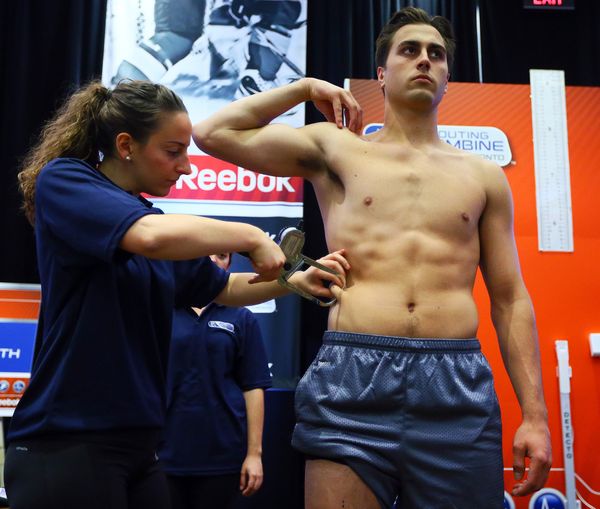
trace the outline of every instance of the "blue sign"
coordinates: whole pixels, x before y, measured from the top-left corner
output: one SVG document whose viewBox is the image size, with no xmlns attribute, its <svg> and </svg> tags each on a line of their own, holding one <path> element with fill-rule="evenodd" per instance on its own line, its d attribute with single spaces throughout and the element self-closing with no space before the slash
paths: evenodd
<svg viewBox="0 0 600 509">
<path fill-rule="evenodd" d="M 33 321 L 5 320 L 7 321 L 0 321 L 0 372 L 5 373 L 30 373 L 32 365 L 35 341 L 37 322 Z"/>
<path fill-rule="evenodd" d="M 511 496 L 505 490 L 504 492 L 503 509 L 515 509 L 515 505 L 513 500 Z"/>
<path fill-rule="evenodd" d="M 533 495 L 529 504 L 529 509 L 566 509 L 567 505 L 566 499 L 560 491 L 550 488 L 544 488 Z"/>
<path fill-rule="evenodd" d="M 363 128 L 363 134 L 367 135 L 375 132 L 383 128 L 383 124 L 381 123 L 371 123 L 373 124 L 369 124 Z"/>
</svg>

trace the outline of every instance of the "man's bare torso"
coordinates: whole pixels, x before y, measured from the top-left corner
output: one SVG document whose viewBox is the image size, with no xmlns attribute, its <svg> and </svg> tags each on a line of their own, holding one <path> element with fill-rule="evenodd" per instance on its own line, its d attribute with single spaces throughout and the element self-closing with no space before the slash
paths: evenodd
<svg viewBox="0 0 600 509">
<path fill-rule="evenodd" d="M 478 223 L 486 205 L 486 194 L 482 174 L 483 161 L 445 145 L 425 147 L 421 150 L 406 144 L 380 142 L 373 138 L 359 138 L 346 131 L 335 131 L 325 126 L 329 133 L 326 149 L 329 170 L 312 179 L 323 217 L 329 250 L 345 249 L 352 268 L 348 276 L 347 288 L 329 315 L 329 329 L 375 334 L 431 338 L 467 338 L 476 336 L 478 321 L 477 309 L 471 294 L 480 254 Z"/>
</svg>

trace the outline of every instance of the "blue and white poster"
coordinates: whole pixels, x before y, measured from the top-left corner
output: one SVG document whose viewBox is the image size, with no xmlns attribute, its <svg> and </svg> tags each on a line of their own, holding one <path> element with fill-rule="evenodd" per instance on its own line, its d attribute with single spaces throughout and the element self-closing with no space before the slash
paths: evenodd
<svg viewBox="0 0 600 509">
<path fill-rule="evenodd" d="M 37 320 L 30 320 L 6 318 L 0 318 L 0 416 L 11 416 L 23 393 L 29 383 L 34 351 Z"/>
</svg>

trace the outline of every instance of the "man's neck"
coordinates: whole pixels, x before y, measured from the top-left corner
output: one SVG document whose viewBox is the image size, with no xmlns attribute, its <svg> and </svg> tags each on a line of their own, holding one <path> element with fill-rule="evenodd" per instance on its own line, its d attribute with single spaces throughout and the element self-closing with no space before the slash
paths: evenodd
<svg viewBox="0 0 600 509">
<path fill-rule="evenodd" d="M 417 147 L 421 146 L 434 145 L 440 143 L 437 128 L 437 109 L 427 111 L 404 108 L 400 110 L 392 108 L 390 105 L 386 105 L 384 116 L 384 126 L 381 131 L 381 136 L 380 141 L 388 142 L 405 142 Z"/>
</svg>

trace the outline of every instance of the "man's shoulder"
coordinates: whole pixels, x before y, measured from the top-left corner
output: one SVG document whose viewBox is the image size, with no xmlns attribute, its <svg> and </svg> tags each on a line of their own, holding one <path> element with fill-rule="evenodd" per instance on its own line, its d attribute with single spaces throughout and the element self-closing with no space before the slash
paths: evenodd
<svg viewBox="0 0 600 509">
<path fill-rule="evenodd" d="M 474 154 L 469 154 L 473 159 L 477 169 L 481 174 L 483 178 L 494 180 L 502 179 L 503 181 L 505 178 L 505 174 L 503 168 L 496 163 L 485 158 Z"/>
<path fill-rule="evenodd" d="M 494 162 L 486 159 L 484 157 L 473 154 L 466 154 L 469 160 L 470 166 L 473 170 L 473 174 L 477 180 L 481 183 L 485 191 L 488 196 L 494 195 L 510 193 L 510 189 L 504 169 Z"/>
<path fill-rule="evenodd" d="M 324 121 L 322 122 L 308 124 L 302 128 L 304 131 L 309 132 L 315 136 L 317 136 L 327 140 L 334 136 L 337 139 L 347 138 L 349 140 L 353 139 L 360 140 L 360 136 L 345 127 L 340 129 L 335 123 Z"/>
<path fill-rule="evenodd" d="M 497 164 L 480 155 L 471 153 L 457 148 L 447 144 L 447 146 L 444 150 L 451 156 L 458 158 L 461 164 L 470 169 L 477 175 L 483 178 L 494 178 L 504 174 L 503 169 Z"/>
</svg>

